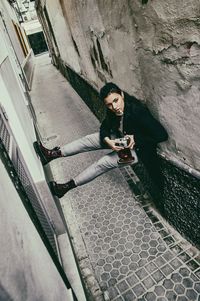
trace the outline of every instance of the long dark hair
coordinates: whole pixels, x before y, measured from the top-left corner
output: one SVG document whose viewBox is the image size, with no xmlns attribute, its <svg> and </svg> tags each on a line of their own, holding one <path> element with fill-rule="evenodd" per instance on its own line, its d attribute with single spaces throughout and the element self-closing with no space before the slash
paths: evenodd
<svg viewBox="0 0 200 301">
<path fill-rule="evenodd" d="M 122 90 L 115 84 L 111 82 L 108 82 L 110 83 L 106 83 L 100 90 L 100 91 L 99 95 L 101 100 L 104 101 L 105 98 L 112 93 L 116 93 L 121 94 L 122 92 Z"/>
</svg>

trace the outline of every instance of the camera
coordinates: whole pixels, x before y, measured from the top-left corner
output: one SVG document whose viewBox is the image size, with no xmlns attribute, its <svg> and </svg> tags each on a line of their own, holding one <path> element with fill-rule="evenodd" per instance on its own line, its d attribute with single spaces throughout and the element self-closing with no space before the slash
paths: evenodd
<svg viewBox="0 0 200 301">
<path fill-rule="evenodd" d="M 125 137 L 121 138 L 115 139 L 115 145 L 118 146 L 122 147 L 127 148 L 127 146 L 128 146 L 130 142 L 130 138 L 128 137 Z"/>
</svg>

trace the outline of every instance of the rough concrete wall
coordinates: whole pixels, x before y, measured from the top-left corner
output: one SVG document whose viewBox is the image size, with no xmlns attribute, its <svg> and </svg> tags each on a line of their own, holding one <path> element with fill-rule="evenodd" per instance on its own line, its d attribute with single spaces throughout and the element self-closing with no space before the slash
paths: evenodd
<svg viewBox="0 0 200 301">
<path fill-rule="evenodd" d="M 92 84 L 95 85 L 95 74 L 90 57 L 85 36 L 85 33 L 82 27 L 82 25 L 80 21 L 80 16 L 77 10 L 77 4 L 75 0 L 60 0 L 60 2 L 63 12 L 66 21 L 70 29 L 71 38 L 72 38 L 74 45 L 74 47 L 79 57 L 79 61 L 81 69 L 80 74 L 84 77 L 90 79 Z"/>
<path fill-rule="evenodd" d="M 80 73 L 79 57 L 74 45 L 71 34 L 70 29 L 67 22 L 65 20 L 60 4 L 58 0 L 54 0 L 56 1 L 47 1 L 46 4 L 47 9 L 52 26 L 54 30 L 54 32 L 62 60 L 66 62 L 70 66 L 74 69 L 75 72 Z"/>
<path fill-rule="evenodd" d="M 61 4 L 64 11 L 65 20 L 68 24 L 79 54 L 79 60 L 81 68 L 80 74 L 99 89 L 105 81 L 111 80 L 117 83 L 124 89 L 140 98 L 144 99 L 154 113 L 162 122 L 168 130 L 170 138 L 168 143 L 162 145 L 163 150 L 171 154 L 196 169 L 200 169 L 200 161 L 198 129 L 200 125 L 200 110 L 198 109 L 200 101 L 199 90 L 199 68 L 200 54 L 199 50 L 200 38 L 200 5 L 198 0 L 189 1 L 185 0 L 176 1 L 172 0 L 161 1 L 136 0 L 132 1 L 126 0 L 122 1 L 110 0 L 77 0 L 73 1 L 61 0 Z"/>
<path fill-rule="evenodd" d="M 70 300 L 69 294 L 43 243 L 29 217 L 1 161 L 0 162 L 0 179 L 1 185 L 0 208 L 0 235 L 1 239 L 0 274 L 0 301 L 6 301 L 12 300 L 21 301 L 41 301 Z"/>
<path fill-rule="evenodd" d="M 143 99 L 143 92 L 141 88 L 141 78 L 137 55 L 136 50 L 137 36 L 130 9 L 128 1 L 115 1 L 97 0 L 97 3 L 101 17 L 104 27 L 104 33 L 99 41 L 102 50 L 110 66 L 112 76 L 110 79 L 117 83 L 123 89 L 138 97 L 139 98 Z M 95 27 L 95 16 L 93 22 L 95 29 L 93 35 L 98 37 L 98 27 Z M 109 51 L 105 52 L 104 47 L 105 41 L 107 41 Z"/>
<path fill-rule="evenodd" d="M 141 98 L 143 98 L 140 82 L 140 72 L 137 57 L 134 48 L 136 38 L 135 35 L 135 31 L 133 27 L 129 7 L 125 1 L 106 1 L 102 0 L 76 1 L 69 1 L 63 0 L 64 5 L 68 14 L 67 22 L 68 22 L 77 45 L 80 55 L 80 59 L 82 63 L 82 74 L 91 84 L 99 89 L 105 81 L 109 81 L 113 79 L 117 83 L 124 89 L 136 95 Z M 120 17 L 116 19 L 116 17 L 120 11 Z"/>
<path fill-rule="evenodd" d="M 159 1 L 145 1 L 148 3 L 142 6 L 140 1 L 130 1 L 130 5 L 137 30 L 138 36 L 137 50 L 142 80 L 142 90 L 149 104 L 166 126 L 169 133 L 170 138 L 165 150 L 169 152 L 194 168 L 200 169 L 200 161 L 198 129 L 200 126 L 200 99 L 199 86 L 200 78 L 199 74 L 200 66 L 200 4 L 198 0 L 189 1 L 185 0 L 173 1 L 175 0 Z"/>
</svg>

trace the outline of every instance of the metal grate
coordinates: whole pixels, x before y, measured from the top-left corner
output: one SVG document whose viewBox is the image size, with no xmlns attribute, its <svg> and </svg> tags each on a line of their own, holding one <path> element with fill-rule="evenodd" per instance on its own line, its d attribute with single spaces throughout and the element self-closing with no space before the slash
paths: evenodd
<svg viewBox="0 0 200 301">
<path fill-rule="evenodd" d="M 34 188 L 29 178 L 21 160 L 19 156 L 19 154 L 17 154 L 16 162 L 15 165 L 17 173 L 22 184 L 25 190 L 37 216 L 42 226 L 43 230 L 44 230 L 53 249 L 56 255 L 58 256 L 57 251 L 54 235 L 55 235 L 52 227 L 50 222 L 47 217 L 44 210 L 41 205 L 39 198 L 36 193 Z"/>
<path fill-rule="evenodd" d="M 17 154 L 11 159 L 15 168 L 19 178 L 27 194 L 31 204 L 40 222 L 43 229 L 46 234 L 49 241 L 57 257 L 58 257 L 55 238 L 55 233 L 45 209 L 42 205 L 39 195 L 37 195 L 37 192 L 33 182 L 29 174 L 25 164 L 20 154 L 20 152 L 16 144 L 16 143 L 12 143 L 12 148 L 11 153 Z M 10 142 L 12 137 L 13 142 L 15 142 L 14 138 L 3 114 L 2 110 L 0 110 L 0 137 L 8 153 L 10 152 L 10 148 L 11 144 Z"/>
<path fill-rule="evenodd" d="M 7 151 L 9 152 L 10 142 L 10 135 L 8 129 L 7 129 L 2 116 L 0 114 L 0 136 Z"/>
</svg>

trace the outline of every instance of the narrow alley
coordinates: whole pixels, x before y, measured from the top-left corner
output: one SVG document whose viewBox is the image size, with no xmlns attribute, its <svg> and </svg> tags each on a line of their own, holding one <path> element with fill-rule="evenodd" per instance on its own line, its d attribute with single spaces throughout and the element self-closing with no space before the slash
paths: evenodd
<svg viewBox="0 0 200 301">
<path fill-rule="evenodd" d="M 94 300 L 131 301 L 135 300 L 154 301 L 168 301 L 172 300 L 183 301 L 200 300 L 200 252 L 185 240 L 166 223 L 154 209 L 149 198 L 142 199 L 135 189 L 135 195 L 130 187 L 139 181 L 130 167 L 125 167 L 121 170 L 117 169 L 97 178 L 83 187 L 79 187 L 69 192 L 62 199 L 54 201 L 60 202 L 68 227 L 78 262 L 84 278 Z M 67 143 L 99 129 L 99 122 L 93 114 L 67 81 L 52 64 L 48 54 L 36 57 L 36 65 L 31 94 L 32 102 L 36 113 L 39 130 L 45 146 L 50 148 Z M 103 151 L 84 153 L 68 158 L 61 158 L 50 163 L 50 165 L 54 180 L 63 183 L 76 175 L 101 156 Z"/>
</svg>

